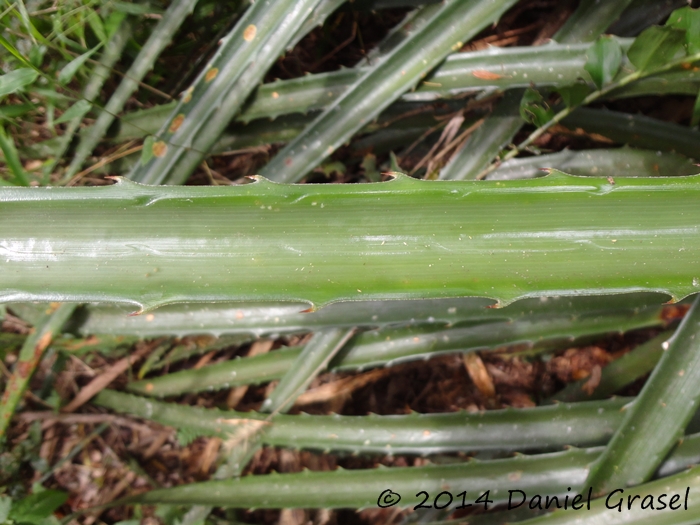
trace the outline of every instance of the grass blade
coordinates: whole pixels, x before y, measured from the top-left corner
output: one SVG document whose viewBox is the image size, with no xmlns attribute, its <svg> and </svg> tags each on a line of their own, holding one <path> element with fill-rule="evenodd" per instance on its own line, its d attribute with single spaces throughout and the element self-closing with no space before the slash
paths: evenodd
<svg viewBox="0 0 700 525">
<path fill-rule="evenodd" d="M 377 65 L 361 76 L 354 85 L 332 104 L 299 136 L 289 143 L 260 173 L 274 181 L 287 182 L 299 180 L 367 123 L 406 91 L 415 86 L 423 75 L 427 73 L 453 51 L 484 27 L 498 19 L 503 12 L 514 4 L 514 0 L 498 0 L 493 2 L 473 1 L 452 1 L 444 2 L 440 9 L 420 31 L 397 47 Z"/>
<path fill-rule="evenodd" d="M 75 305 L 67 304 L 54 305 L 48 310 L 32 332 L 27 338 L 20 351 L 14 371 L 8 382 L 0 404 L 0 444 L 5 438 L 8 426 L 16 408 L 22 397 L 36 368 L 54 336 L 61 328 L 75 309 Z"/>
<path fill-rule="evenodd" d="M 87 102 L 93 102 L 100 92 L 104 83 L 108 79 L 114 65 L 120 58 L 123 50 L 131 34 L 132 29 L 131 24 L 126 21 L 122 21 L 119 27 L 115 32 L 106 46 L 98 64 L 94 69 L 83 91 L 83 99 Z M 71 143 L 74 135 L 80 125 L 82 118 L 72 118 L 59 140 L 58 145 L 53 155 L 53 159 L 44 169 L 45 173 L 51 173 L 57 164 L 63 157 Z"/>
<path fill-rule="evenodd" d="M 124 105 L 129 98 L 138 88 L 139 83 L 152 68 L 157 58 L 170 41 L 185 19 L 193 10 L 197 0 L 174 0 L 163 15 L 117 88 L 93 125 L 81 134 L 81 139 L 71 162 L 62 179 L 63 184 L 67 182 L 81 169 L 83 164 L 94 148 L 102 139 L 117 114 L 123 109 Z"/>
<path fill-rule="evenodd" d="M 2 151 L 6 165 L 10 170 L 14 176 L 14 183 L 23 186 L 29 186 L 29 180 L 20 160 L 13 140 L 11 136 L 8 136 L 3 126 L 0 124 L 0 149 Z"/>
</svg>

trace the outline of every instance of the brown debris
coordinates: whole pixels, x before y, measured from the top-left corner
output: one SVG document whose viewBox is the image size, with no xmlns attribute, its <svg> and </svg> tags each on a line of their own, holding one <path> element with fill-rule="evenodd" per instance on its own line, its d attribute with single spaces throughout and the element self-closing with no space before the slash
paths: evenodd
<svg viewBox="0 0 700 525">
<path fill-rule="evenodd" d="M 547 365 L 547 370 L 561 381 L 566 382 L 573 382 L 586 378 L 590 376 L 595 367 L 602 368 L 612 360 L 612 356 L 608 352 L 597 346 L 589 346 L 582 348 L 571 348 L 565 351 L 562 355 L 552 358 Z"/>
<path fill-rule="evenodd" d="M 72 401 L 62 408 L 62 412 L 70 412 L 74 411 L 88 401 L 99 392 L 104 389 L 121 374 L 142 357 L 146 355 L 159 345 L 159 341 L 149 344 L 141 343 L 137 345 L 137 349 L 133 354 L 118 361 L 112 365 L 82 389 L 75 397 Z"/>
<path fill-rule="evenodd" d="M 473 352 L 463 354 L 463 362 L 470 377 L 480 392 L 487 398 L 494 398 L 496 394 L 494 383 L 485 365 L 477 353 Z"/>
</svg>

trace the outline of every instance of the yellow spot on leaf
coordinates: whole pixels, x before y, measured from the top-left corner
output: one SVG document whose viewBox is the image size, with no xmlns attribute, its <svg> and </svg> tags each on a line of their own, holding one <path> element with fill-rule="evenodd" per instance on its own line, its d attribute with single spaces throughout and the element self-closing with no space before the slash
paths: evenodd
<svg viewBox="0 0 700 525">
<path fill-rule="evenodd" d="M 188 103 L 192 98 L 193 87 L 191 87 L 182 93 L 182 102 L 184 103 Z"/>
<path fill-rule="evenodd" d="M 218 68 L 210 68 L 205 75 L 205 81 L 208 82 L 213 81 L 211 80 L 215 79 L 218 74 Z"/>
<path fill-rule="evenodd" d="M 247 26 L 245 30 L 244 29 L 243 37 L 245 41 L 249 42 L 253 40 L 256 35 L 257 31 L 257 27 L 255 25 L 251 24 L 252 25 Z"/>
<path fill-rule="evenodd" d="M 173 120 L 170 126 L 169 127 L 169 132 L 171 133 L 175 133 L 180 127 L 185 118 L 185 114 L 179 113 Z"/>
<path fill-rule="evenodd" d="M 167 145 L 166 143 L 162 141 L 157 141 L 159 142 L 155 142 L 152 146 L 152 151 L 154 156 L 160 158 L 164 156 L 166 154 L 167 150 Z"/>
<path fill-rule="evenodd" d="M 145 318 L 147 322 L 151 322 L 153 321 L 155 317 L 154 314 L 147 314 Z"/>
<path fill-rule="evenodd" d="M 271 95 L 273 99 L 275 99 L 279 98 L 279 94 L 277 92 L 273 92 L 272 95 Z"/>
</svg>

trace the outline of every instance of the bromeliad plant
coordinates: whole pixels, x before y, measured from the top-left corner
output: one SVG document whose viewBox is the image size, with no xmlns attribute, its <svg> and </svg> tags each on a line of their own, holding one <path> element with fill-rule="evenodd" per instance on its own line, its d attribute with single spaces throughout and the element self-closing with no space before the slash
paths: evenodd
<svg viewBox="0 0 700 525">
<path fill-rule="evenodd" d="M 147 76 L 181 26 L 202 19 L 217 3 L 173 0 L 147 40 L 139 31 L 149 7 L 121 2 L 45 12 L 18 1 L 3 12 L 0 144 L 5 162 L 0 187 L 0 298 L 13 312 L 33 324 L 6 384 L 0 411 L 0 438 L 12 446 L 15 410 L 47 348 L 113 347 L 145 337 L 210 335 L 201 345 L 158 343 L 122 393 L 94 382 L 62 409 L 73 411 L 95 394 L 94 405 L 175 426 L 182 444 L 202 435 L 225 441 L 212 481 L 153 490 L 123 502 L 189 505 L 182 524 L 203 523 L 215 506 L 253 508 L 319 508 L 416 507 L 427 493 L 425 519 L 441 519 L 478 497 L 485 506 L 507 502 L 510 488 L 564 497 L 572 491 L 588 492 L 590 500 L 618 487 L 651 495 L 654 501 L 700 487 L 697 469 L 681 472 L 699 459 L 694 415 L 700 398 L 697 300 L 678 329 L 663 333 L 598 373 L 596 381 L 573 383 L 552 398 L 572 403 L 480 413 L 355 416 L 286 414 L 320 372 L 368 370 L 445 353 L 463 354 L 471 376 L 477 376 L 472 352 L 527 342 L 530 357 L 554 351 L 576 339 L 669 324 L 668 300 L 675 302 L 700 292 L 700 180 L 695 164 L 700 148 L 700 60 L 700 11 L 665 1 L 665 11 L 643 0 L 582 1 L 547 45 L 462 50 L 469 41 L 528 2 L 512 0 L 455 0 L 419 5 L 353 68 L 260 84 L 282 52 L 293 49 L 315 25 L 347 15 L 338 0 L 272 1 L 232 6 L 178 100 L 119 115 L 141 81 L 156 82 L 163 71 Z M 427 455 L 438 463 L 454 452 L 490 454 L 484 461 L 394 469 L 242 476 L 247 464 L 263 445 L 363 454 Z M 217 158 L 231 149 L 287 142 L 251 181 L 232 187 L 181 187 L 200 166 L 210 182 L 226 181 Z M 255 385 L 279 380 L 256 412 L 194 408 L 152 398 Z M 251 341 L 313 332 L 300 346 L 172 373 L 162 372 L 193 355 Z M 688 114 L 690 126 L 589 106 L 642 96 L 697 96 Z M 126 53 L 136 58 L 103 107 L 98 96 L 109 70 Z M 371 184 L 290 184 L 317 174 L 356 171 Z M 38 118 L 53 137 L 25 142 L 17 118 Z M 119 177 L 107 188 L 63 188 L 104 170 Z M 686 515 L 655 513 L 656 523 L 697 522 L 700 511 L 691 497 Z M 652 371 L 652 376 L 636 398 L 603 399 Z M 586 149 L 553 151 L 549 137 L 587 137 Z M 555 513 L 532 521 L 573 523 L 581 514 Z M 596 524 L 606 512 L 603 498 L 582 518 Z M 599 36 L 617 20 L 628 27 L 622 36 Z M 615 518 L 629 524 L 647 517 L 640 508 Z M 652 13 L 666 23 L 648 27 Z M 529 456 L 502 458 L 509 452 L 529 452 Z M 97 144 L 119 144 L 104 154 Z M 127 369 L 135 356 L 119 361 Z M 556 452 L 563 446 L 588 447 Z"/>
</svg>

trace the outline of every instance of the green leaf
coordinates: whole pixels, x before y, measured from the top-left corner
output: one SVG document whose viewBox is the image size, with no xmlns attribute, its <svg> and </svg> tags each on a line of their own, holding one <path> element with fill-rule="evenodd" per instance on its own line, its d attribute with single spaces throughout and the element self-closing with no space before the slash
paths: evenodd
<svg viewBox="0 0 700 525">
<path fill-rule="evenodd" d="M 581 81 L 570 85 L 559 88 L 556 90 L 560 95 L 565 104 L 568 108 L 579 106 L 592 90 L 587 83 Z"/>
<path fill-rule="evenodd" d="M 157 14 L 162 14 L 164 11 L 146 3 L 141 4 L 118 1 L 111 2 L 111 6 L 114 10 L 122 13 L 134 15 Z"/>
<path fill-rule="evenodd" d="M 16 58 L 23 64 L 28 67 L 35 68 L 10 42 L 1 35 L 0 36 L 0 44 L 6 49 Z"/>
<path fill-rule="evenodd" d="M 11 137 L 7 135 L 3 127 L 0 125 L 0 149 L 3 153 L 5 162 L 14 175 L 16 183 L 25 186 L 29 186 L 29 181 L 19 158 L 14 142 Z"/>
<path fill-rule="evenodd" d="M 0 117 L 9 118 L 15 118 L 20 117 L 24 115 L 35 108 L 34 104 L 29 103 L 27 104 L 23 104 L 9 105 L 0 107 Z"/>
<path fill-rule="evenodd" d="M 540 127 L 547 123 L 554 115 L 554 111 L 552 110 L 538 91 L 529 87 L 525 92 L 521 101 L 520 108 L 521 117 L 526 121 Z"/>
<path fill-rule="evenodd" d="M 587 54 L 587 61 L 584 67 L 586 71 L 590 74 L 594 82 L 599 89 L 611 82 L 620 68 L 622 57 L 622 50 L 618 41 L 612 37 L 606 36 L 602 36 L 592 45 Z"/>
<path fill-rule="evenodd" d="M 205 430 L 190 426 L 182 426 L 177 429 L 177 440 L 181 447 L 185 447 L 192 443 L 196 439 L 209 433 Z"/>
<path fill-rule="evenodd" d="M 25 86 L 32 84 L 36 79 L 38 75 L 37 71 L 27 68 L 20 68 L 4 75 L 0 76 L 0 97 L 13 93 L 21 89 Z"/>
<path fill-rule="evenodd" d="M 35 493 L 15 502 L 9 513 L 9 518 L 18 522 L 24 522 L 39 525 L 42 520 L 50 516 L 59 507 L 64 504 L 68 496 L 65 492 L 54 490 L 47 490 L 40 493 Z"/>
<path fill-rule="evenodd" d="M 126 13 L 115 11 L 110 14 L 105 21 L 104 25 L 108 36 L 110 39 L 113 37 L 120 25 L 126 17 Z"/>
<path fill-rule="evenodd" d="M 674 11 L 670 16 L 666 24 L 666 26 L 685 31 L 685 40 L 688 53 L 693 54 L 700 53 L 700 9 L 694 9 L 688 6 Z"/>
<path fill-rule="evenodd" d="M 4 495 L 0 495 L 0 523 L 4 523 L 6 522 L 12 507 L 12 499 L 9 497 Z"/>
<path fill-rule="evenodd" d="M 369 153 L 364 156 L 361 166 L 364 172 L 365 177 L 372 182 L 381 182 L 381 174 L 378 170 L 376 164 L 376 155 Z"/>
<path fill-rule="evenodd" d="M 95 53 L 100 46 L 97 46 L 89 51 L 80 55 L 71 61 L 65 66 L 61 70 L 58 76 L 58 81 L 62 84 L 66 84 L 71 81 L 76 72 L 82 67 L 91 55 Z"/>
<path fill-rule="evenodd" d="M 683 47 L 685 40 L 685 31 L 668 27 L 664 27 L 652 26 L 647 29 L 636 38 L 629 50 L 627 55 L 631 63 L 640 71 L 649 71 L 664 65 L 674 58 Z"/>
<path fill-rule="evenodd" d="M 41 67 L 47 48 L 45 45 L 41 45 L 37 44 L 32 47 L 29 53 L 29 60 L 33 66 L 37 68 Z"/>
<path fill-rule="evenodd" d="M 81 118 L 92 108 L 92 104 L 86 100 L 80 100 L 74 104 L 57 119 L 55 120 L 54 124 L 58 124 L 70 121 L 76 118 Z"/>
<path fill-rule="evenodd" d="M 390 161 L 391 171 L 397 173 L 403 173 L 404 171 L 400 166 L 397 158 L 393 151 L 391 152 L 390 153 Z"/>
<path fill-rule="evenodd" d="M 326 163 L 320 166 L 320 168 L 325 175 L 328 176 L 332 175 L 334 173 L 345 174 L 347 170 L 346 165 L 339 161 L 334 162 Z"/>
<path fill-rule="evenodd" d="M 94 33 L 100 41 L 101 43 L 105 44 L 108 39 L 107 33 L 105 29 L 101 18 L 96 11 L 92 11 L 90 15 L 87 17 L 87 21 Z"/>
</svg>

